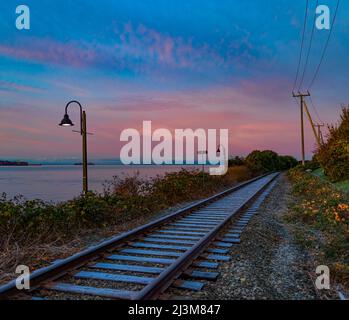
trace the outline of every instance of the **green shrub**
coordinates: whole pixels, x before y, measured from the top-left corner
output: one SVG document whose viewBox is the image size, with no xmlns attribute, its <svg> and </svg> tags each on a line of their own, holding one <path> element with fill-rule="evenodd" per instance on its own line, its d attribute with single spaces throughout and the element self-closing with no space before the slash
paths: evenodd
<svg viewBox="0 0 349 320">
<path fill-rule="evenodd" d="M 279 168 L 275 170 L 287 170 L 296 167 L 298 164 L 298 160 L 291 156 L 279 156 Z"/>
<path fill-rule="evenodd" d="M 289 171 L 289 176 L 293 185 L 293 192 L 297 199 L 292 206 L 286 219 L 288 222 L 295 222 L 297 226 L 301 226 L 299 237 L 305 246 L 315 248 L 317 256 L 316 264 L 324 264 L 329 266 L 333 275 L 334 279 L 340 282 L 349 284 L 349 200 L 348 195 L 338 190 L 331 184 L 311 174 L 297 168 Z"/>
<path fill-rule="evenodd" d="M 321 166 L 324 170 L 325 175 L 333 182 L 337 182 L 342 181 L 349 179 L 349 107 L 347 108 L 343 108 L 341 118 L 340 124 L 337 126 L 333 126 L 333 125 L 329 127 L 329 133 L 327 142 L 318 149 L 316 156 Z"/>
<path fill-rule="evenodd" d="M 236 157 L 229 159 L 229 167 L 240 166 L 246 165 L 245 164 L 245 159 L 241 157 L 237 156 Z"/>
<path fill-rule="evenodd" d="M 21 197 L 8 200 L 4 194 L 0 199 L 0 249 L 5 242 L 14 241 L 21 243 L 27 243 L 31 241 L 41 239 L 45 241 L 74 236 L 81 229 L 105 227 L 134 219 L 136 217 L 144 217 L 155 214 L 161 210 L 180 203 L 194 200 L 208 196 L 230 186 L 234 183 L 251 178 L 251 174 L 245 166 L 229 168 L 228 172 L 225 176 L 215 177 L 199 171 L 190 171 L 184 170 L 149 180 L 144 180 L 137 175 L 130 177 L 116 178 L 106 184 L 105 191 L 101 194 L 90 192 L 74 199 L 57 205 L 37 200 L 28 201 Z"/>
<path fill-rule="evenodd" d="M 298 162 L 296 159 L 290 156 L 279 156 L 276 152 L 268 150 L 264 151 L 260 151 L 256 150 L 249 154 L 245 160 L 246 165 L 255 173 L 265 173 L 273 171 L 277 171 L 286 170 L 297 166 Z"/>
</svg>

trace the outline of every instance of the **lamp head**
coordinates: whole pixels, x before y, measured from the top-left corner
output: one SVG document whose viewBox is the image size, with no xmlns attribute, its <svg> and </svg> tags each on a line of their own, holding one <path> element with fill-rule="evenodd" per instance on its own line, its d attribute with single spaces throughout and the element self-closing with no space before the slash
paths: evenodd
<svg viewBox="0 0 349 320">
<path fill-rule="evenodd" d="M 61 126 L 68 127 L 74 126 L 73 122 L 70 119 L 68 114 L 65 114 L 63 119 L 59 125 Z"/>
</svg>

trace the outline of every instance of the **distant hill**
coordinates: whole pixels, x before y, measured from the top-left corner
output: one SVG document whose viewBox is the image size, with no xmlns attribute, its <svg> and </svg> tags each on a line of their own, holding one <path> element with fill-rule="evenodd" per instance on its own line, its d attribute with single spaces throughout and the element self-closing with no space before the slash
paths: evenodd
<svg viewBox="0 0 349 320">
<path fill-rule="evenodd" d="M 0 160 L 0 166 L 29 166 L 29 163 L 24 161 L 12 161 Z"/>
</svg>

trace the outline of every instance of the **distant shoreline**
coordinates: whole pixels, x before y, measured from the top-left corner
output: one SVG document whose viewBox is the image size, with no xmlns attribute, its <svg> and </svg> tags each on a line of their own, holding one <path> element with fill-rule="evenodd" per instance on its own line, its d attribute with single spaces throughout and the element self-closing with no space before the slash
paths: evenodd
<svg viewBox="0 0 349 320">
<path fill-rule="evenodd" d="M 25 166 L 29 166 L 29 163 L 24 161 L 6 161 L 0 160 L 0 166 L 21 166 L 21 167 Z"/>
<path fill-rule="evenodd" d="M 35 164 L 26 162 L 18 161 L 0 161 L 0 167 L 39 167 L 46 166 L 44 167 L 51 166 L 73 166 L 77 167 L 82 166 L 82 163 L 43 163 Z M 202 166 L 202 164 L 195 163 L 193 164 L 164 164 L 160 165 L 156 164 L 131 164 L 127 165 L 120 163 L 97 163 L 91 162 L 87 164 L 89 165 L 87 166 L 116 166 L 139 167 L 152 167 L 156 166 L 169 167 L 183 167 Z M 207 166 L 214 166 L 208 163 L 204 165 Z"/>
</svg>

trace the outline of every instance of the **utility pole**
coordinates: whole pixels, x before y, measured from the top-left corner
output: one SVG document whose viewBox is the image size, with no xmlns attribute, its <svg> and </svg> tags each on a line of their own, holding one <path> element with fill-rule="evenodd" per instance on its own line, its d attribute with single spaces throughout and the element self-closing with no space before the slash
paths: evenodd
<svg viewBox="0 0 349 320">
<path fill-rule="evenodd" d="M 324 144 L 324 141 L 322 132 L 321 128 L 326 126 L 324 125 L 326 124 L 315 124 L 314 126 L 317 128 L 318 136 L 322 144 Z"/>
<path fill-rule="evenodd" d="M 322 143 L 319 132 L 316 131 L 316 127 L 314 123 L 308 108 L 306 103 L 304 100 L 304 104 L 305 110 L 308 116 L 311 126 L 312 129 L 316 140 L 319 148 L 321 147 Z"/>
<path fill-rule="evenodd" d="M 301 137 L 302 155 L 302 165 L 305 166 L 305 142 L 304 137 L 305 139 L 304 130 L 304 111 L 305 97 L 310 96 L 309 90 L 307 93 L 303 93 L 299 92 L 296 95 L 293 91 L 293 97 L 298 98 L 300 98 L 300 102 L 301 120 Z"/>
</svg>

